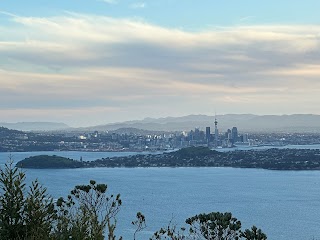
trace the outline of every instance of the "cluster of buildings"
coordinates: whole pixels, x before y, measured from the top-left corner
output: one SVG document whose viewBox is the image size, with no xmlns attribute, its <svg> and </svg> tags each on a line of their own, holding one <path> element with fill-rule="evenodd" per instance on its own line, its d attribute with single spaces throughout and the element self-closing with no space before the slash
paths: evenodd
<svg viewBox="0 0 320 240">
<path fill-rule="evenodd" d="M 196 128 L 190 131 L 178 132 L 150 133 L 146 133 L 149 131 L 132 131 L 134 132 L 123 131 L 83 132 L 22 132 L 3 128 L 0 132 L 0 136 L 3 135 L 0 142 L 0 151 L 90 151 L 161 151 L 165 150 L 176 149 L 193 146 L 207 146 L 211 148 L 224 148 L 242 145 L 254 145 L 256 140 L 250 140 L 247 134 L 239 135 L 237 127 L 230 128 L 224 133 L 219 133 L 217 118 L 215 119 L 213 132 L 209 126 L 204 129 Z"/>
<path fill-rule="evenodd" d="M 101 150 L 108 150 L 113 149 L 117 150 L 146 151 L 144 150 L 151 151 L 174 149 L 195 146 L 207 146 L 210 148 L 230 148 L 236 146 L 251 146 L 256 144 L 256 141 L 250 140 L 248 134 L 239 134 L 237 127 L 233 127 L 224 133 L 219 133 L 218 122 L 215 117 L 213 132 L 210 127 L 206 127 L 205 131 L 197 128 L 188 132 L 179 132 L 156 134 L 147 134 L 147 135 L 128 133 L 124 134 L 120 134 L 113 132 L 100 132 L 88 133 L 77 137 L 82 143 L 84 148 L 88 150 L 93 148 Z"/>
<path fill-rule="evenodd" d="M 217 118 L 214 121 L 214 128 L 207 127 L 201 128 L 195 128 L 194 130 L 181 132 L 157 132 L 135 129 L 130 129 L 111 131 L 83 131 L 35 132 L 23 132 L 0 127 L 0 152 L 39 151 L 160 151 L 183 148 L 193 146 L 207 146 L 210 148 L 228 148 L 236 146 L 277 146 L 305 144 L 320 144 L 320 135 L 317 133 L 288 133 L 266 132 L 257 132 L 259 133 L 250 132 L 250 137 L 246 134 L 239 133 L 237 127 L 233 127 L 223 132 L 219 132 Z"/>
<path fill-rule="evenodd" d="M 181 147 L 191 146 L 204 145 L 213 148 L 225 148 L 232 147 L 236 145 L 239 146 L 239 145 L 246 146 L 253 145 L 254 143 L 251 139 L 250 141 L 248 134 L 239 135 L 237 127 L 233 127 L 229 129 L 224 133 L 220 134 L 219 132 L 217 119 L 215 117 L 213 132 L 210 127 L 206 127 L 205 132 L 200 130 L 199 128 L 195 128 L 195 130 L 191 130 L 188 134 L 186 134 L 185 142 L 181 141 Z"/>
</svg>

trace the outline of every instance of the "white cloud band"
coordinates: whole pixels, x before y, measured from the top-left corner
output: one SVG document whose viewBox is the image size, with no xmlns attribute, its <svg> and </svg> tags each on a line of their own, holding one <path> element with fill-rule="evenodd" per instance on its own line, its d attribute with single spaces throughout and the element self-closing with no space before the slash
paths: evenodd
<svg viewBox="0 0 320 240">
<path fill-rule="evenodd" d="M 274 106 L 274 97 L 281 98 L 282 108 L 293 109 L 296 101 L 301 108 L 311 102 L 318 106 L 320 100 L 315 96 L 319 94 L 315 87 L 319 87 L 320 67 L 320 26 L 240 26 L 210 29 L 200 32 L 189 32 L 152 25 L 145 22 L 129 19 L 117 19 L 100 16 L 92 16 L 73 13 L 67 15 L 49 18 L 22 17 L 9 15 L 14 22 L 11 26 L 2 26 L 0 30 L 5 33 L 6 39 L 0 42 L 0 82 L 3 89 L 10 90 L 15 99 L 11 105 L 28 106 L 33 104 L 35 108 L 42 108 L 48 105 L 58 108 L 64 104 L 68 107 L 90 107 L 103 106 L 126 109 L 143 104 L 148 108 L 153 105 L 164 109 L 170 98 L 170 105 L 186 112 L 204 112 L 214 104 L 218 105 L 232 112 L 232 108 L 242 107 L 244 112 L 261 112 L 256 103 L 265 103 L 265 112 L 277 112 L 281 110 L 279 106 Z M 0 94 L 0 102 L 6 102 L 9 94 Z M 133 118 L 147 114 L 138 110 Z M 56 96 L 64 101 L 52 101 Z M 169 109 L 165 115 L 169 115 L 174 111 Z M 319 113 L 315 106 L 312 113 Z M 90 99 L 85 104 L 83 98 L 90 98 Z M 298 98 L 293 98 L 291 94 L 296 94 Z M 161 107 L 158 102 L 164 102 Z M 5 108 L 3 103 L 0 108 Z"/>
</svg>

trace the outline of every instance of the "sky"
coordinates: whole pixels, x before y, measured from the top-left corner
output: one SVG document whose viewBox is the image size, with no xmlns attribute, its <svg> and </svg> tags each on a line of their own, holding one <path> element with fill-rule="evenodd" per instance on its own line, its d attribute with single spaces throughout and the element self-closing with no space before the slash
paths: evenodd
<svg viewBox="0 0 320 240">
<path fill-rule="evenodd" d="M 318 13 L 320 0 L 270 0 L 266 1 L 246 0 L 147 0 L 143 1 L 129 0 L 0 0 L 0 122 L 46 121 L 63 122 L 74 127 L 87 126 L 152 117 L 182 116 L 192 114 L 205 114 L 209 115 L 233 113 L 272 114 L 320 114 L 320 18 Z"/>
</svg>

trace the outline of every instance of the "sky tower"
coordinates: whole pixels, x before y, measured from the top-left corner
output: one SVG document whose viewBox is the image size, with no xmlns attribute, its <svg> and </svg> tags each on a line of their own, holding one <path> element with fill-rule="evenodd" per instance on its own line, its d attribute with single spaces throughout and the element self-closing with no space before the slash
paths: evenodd
<svg viewBox="0 0 320 240">
<path fill-rule="evenodd" d="M 215 122 L 214 120 L 215 128 L 215 140 L 214 138 L 215 141 L 214 142 L 216 148 L 218 145 L 218 134 L 219 136 L 218 127 L 218 122 L 215 114 Z"/>
</svg>

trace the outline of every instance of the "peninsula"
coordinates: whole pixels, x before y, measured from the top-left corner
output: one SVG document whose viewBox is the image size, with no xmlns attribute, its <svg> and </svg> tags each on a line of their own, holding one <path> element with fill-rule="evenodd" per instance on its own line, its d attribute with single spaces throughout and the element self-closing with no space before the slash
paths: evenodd
<svg viewBox="0 0 320 240">
<path fill-rule="evenodd" d="M 125 167 L 129 168 L 138 167 L 223 167 L 246 168 L 256 168 L 274 170 L 320 170 L 320 149 L 279 149 L 236 151 L 220 152 L 204 147 L 189 147 L 173 152 L 154 155 L 136 155 L 124 157 L 115 157 L 98 159 L 93 161 L 78 161 L 57 156 L 49 156 L 45 155 L 30 157 L 23 160 L 17 163 L 17 167 L 24 168 L 82 168 L 105 167 L 113 168 L 118 167 Z"/>
</svg>

